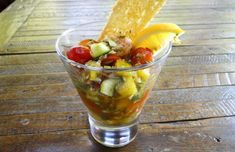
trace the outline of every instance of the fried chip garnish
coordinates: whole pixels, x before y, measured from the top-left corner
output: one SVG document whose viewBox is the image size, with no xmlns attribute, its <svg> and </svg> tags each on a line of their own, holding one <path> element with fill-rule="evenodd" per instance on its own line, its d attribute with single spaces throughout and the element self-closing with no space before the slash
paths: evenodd
<svg viewBox="0 0 235 152">
<path fill-rule="evenodd" d="M 158 13 L 163 6 L 165 4 L 166 0 L 117 0 L 117 1 L 107 22 L 99 38 L 99 41 L 103 39 L 107 36 L 115 35 L 122 36 L 126 36 L 132 39 L 133 40 L 139 31 L 141 31 L 150 21 L 154 16 L 157 12 Z"/>
</svg>

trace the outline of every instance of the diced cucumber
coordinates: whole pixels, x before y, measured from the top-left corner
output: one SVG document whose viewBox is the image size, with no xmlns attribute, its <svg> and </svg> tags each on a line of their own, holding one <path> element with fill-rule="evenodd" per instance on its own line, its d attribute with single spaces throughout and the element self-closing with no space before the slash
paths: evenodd
<svg viewBox="0 0 235 152">
<path fill-rule="evenodd" d="M 108 96 L 113 96 L 115 89 L 116 85 L 119 83 L 120 79 L 116 78 L 112 78 L 104 80 L 101 84 L 101 87 L 100 92 Z"/>
<path fill-rule="evenodd" d="M 132 96 L 137 93 L 137 88 L 133 78 L 130 76 L 129 77 L 125 77 L 124 80 L 124 82 L 119 84 L 118 84 L 116 89 L 119 94 L 123 97 L 128 97 Z"/>
<path fill-rule="evenodd" d="M 109 48 L 105 42 L 99 42 L 101 43 L 96 43 L 91 45 L 90 48 L 91 46 L 91 56 L 94 58 L 96 58 L 100 56 L 109 52 L 110 50 L 111 52 L 110 46 Z"/>
<path fill-rule="evenodd" d="M 113 47 L 117 46 L 117 45 L 113 40 L 109 39 L 107 40 L 110 46 Z"/>
</svg>

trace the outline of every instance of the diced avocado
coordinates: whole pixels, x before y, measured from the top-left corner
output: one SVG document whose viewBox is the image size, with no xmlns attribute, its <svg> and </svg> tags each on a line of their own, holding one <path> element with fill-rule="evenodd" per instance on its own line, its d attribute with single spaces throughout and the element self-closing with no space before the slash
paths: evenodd
<svg viewBox="0 0 235 152">
<path fill-rule="evenodd" d="M 125 77 L 124 80 L 124 82 L 117 85 L 116 89 L 119 94 L 123 97 L 129 97 L 137 93 L 137 88 L 136 86 L 133 78 L 129 76 L 130 77 Z"/>
<path fill-rule="evenodd" d="M 115 67 L 120 68 L 128 68 L 132 67 L 132 65 L 124 60 L 122 59 L 118 59 L 115 64 Z M 136 72 L 134 71 L 129 71 L 131 72 L 125 71 L 121 71 L 123 72 L 117 72 L 117 75 L 122 76 L 132 76 L 136 75 Z"/>
<path fill-rule="evenodd" d="M 110 51 L 111 51 L 110 47 L 108 46 L 107 45 L 105 42 L 99 42 L 101 43 L 96 43 L 91 45 L 90 48 L 91 46 L 91 56 L 94 58 L 96 58 L 100 56 L 109 52 Z"/>
<path fill-rule="evenodd" d="M 141 80 L 146 81 L 147 81 L 150 75 L 149 69 L 144 69 L 142 70 L 138 70 L 137 73 L 138 77 L 142 78 L 141 79 Z"/>
<path fill-rule="evenodd" d="M 101 84 L 101 87 L 100 92 L 108 96 L 113 96 L 115 89 L 116 85 L 120 82 L 120 79 L 116 78 L 112 78 L 104 80 Z"/>
</svg>

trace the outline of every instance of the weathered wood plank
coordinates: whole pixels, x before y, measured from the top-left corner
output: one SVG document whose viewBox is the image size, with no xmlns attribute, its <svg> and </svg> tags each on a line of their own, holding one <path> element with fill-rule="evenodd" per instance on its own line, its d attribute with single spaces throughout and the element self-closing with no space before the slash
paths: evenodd
<svg viewBox="0 0 235 152">
<path fill-rule="evenodd" d="M 25 135 L 4 136 L 0 137 L 1 145 L 0 150 L 5 152 L 16 151 L 16 152 L 33 151 L 43 152 L 48 151 L 69 151 L 74 152 L 81 151 L 94 152 L 113 151 L 128 152 L 133 149 L 137 152 L 144 152 L 149 151 L 153 152 L 162 151 L 186 152 L 191 151 L 212 151 L 216 152 L 225 151 L 233 151 L 234 147 L 235 138 L 234 137 L 234 127 L 235 123 L 234 118 L 221 118 L 215 119 L 202 120 L 195 122 L 170 123 L 168 124 L 148 124 L 140 125 L 139 129 L 139 133 L 136 139 L 130 144 L 122 148 L 116 149 L 112 149 L 104 147 L 98 144 L 93 140 L 88 132 L 90 130 L 81 130 L 65 131 L 46 133 L 34 135 L 31 134 Z"/>
<path fill-rule="evenodd" d="M 59 58 L 56 53 L 45 53 L 41 54 L 28 54 L 14 55 L 10 55 L 0 56 L 0 66 L 15 65 L 24 65 L 35 64 L 52 63 L 61 63 L 60 59 Z"/>
<path fill-rule="evenodd" d="M 161 89 L 173 89 L 199 87 L 205 87 L 227 85 L 233 85 L 235 84 L 234 79 L 235 79 L 234 72 L 230 73 L 225 73 L 227 72 L 223 73 L 214 73 L 206 74 L 188 75 L 178 75 L 160 74 L 159 78 L 156 84 L 156 88 Z"/>
<path fill-rule="evenodd" d="M 77 96 L 72 97 L 60 97 L 62 98 L 55 97 L 45 98 L 23 99 L 26 101 L 21 100 L 7 100 L 1 103 L 0 112 L 0 127 L 0 135 L 14 134 L 13 130 L 19 133 L 35 133 L 42 130 L 42 127 L 45 133 L 51 129 L 59 130 L 60 128 L 66 130 L 68 127 L 67 125 L 61 126 L 59 128 L 55 127 L 53 122 L 56 117 L 52 115 L 60 115 L 60 117 L 67 117 L 67 115 L 78 117 L 79 120 L 75 119 L 69 121 L 76 121 L 80 122 L 80 125 L 75 124 L 69 127 L 73 128 L 71 129 L 83 128 L 86 124 L 87 117 L 86 114 L 86 109 L 80 100 L 81 99 Z M 166 103 L 162 104 L 156 104 L 156 101 L 147 101 L 147 102 L 140 116 L 140 122 L 143 123 L 161 122 L 178 121 L 199 119 L 219 117 L 230 116 L 235 116 L 235 99 L 225 99 L 221 101 L 194 102 L 190 102 L 171 104 Z M 33 126 L 35 126 L 35 130 L 25 130 L 20 127 L 13 128 L 14 124 L 22 119 L 28 119 Z M 63 119 L 62 119 L 60 123 L 65 125 L 64 121 L 68 121 Z M 44 117 L 51 120 L 43 120 Z M 36 127 L 41 124 L 44 124 L 40 127 Z M 8 121 L 6 124 L 6 119 Z"/>
<path fill-rule="evenodd" d="M 213 87 L 208 87 L 188 88 L 182 89 L 162 90 L 155 90 L 151 93 L 149 101 L 150 102 L 157 104 L 162 103 L 168 103 L 170 104 L 188 102 L 204 102 L 216 100 L 220 100 L 222 101 L 228 99 L 234 99 L 235 97 L 235 87 L 233 86 L 215 86 Z"/>
<path fill-rule="evenodd" d="M 17 30 L 26 20 L 33 10 L 38 3 L 36 0 L 33 0 L 26 4 L 18 0 L 16 1 L 8 7 L 8 9 L 4 11 L 0 14 L 0 34 L 0 52 L 1 52 L 5 51 L 7 43 Z M 10 10 L 14 10 L 15 11 L 10 11 Z"/>
<path fill-rule="evenodd" d="M 183 74 L 188 75 L 205 74 L 216 73 L 230 72 L 234 72 L 235 64 L 211 64 L 207 65 L 186 65 L 188 66 L 182 65 L 178 65 L 164 66 L 161 73 L 168 74 L 181 75 Z"/>
<path fill-rule="evenodd" d="M 1 111 L 0 110 L 0 115 L 13 115 L 32 114 L 42 113 L 65 112 L 72 112 L 85 111 L 86 109 L 79 96 L 61 96 L 59 95 L 55 97 L 42 97 L 38 98 L 18 99 L 12 99 L 2 100 L 0 101 L 1 105 L 0 107 Z"/>
<path fill-rule="evenodd" d="M 0 135 L 15 134 L 21 134 L 27 133 L 25 134 L 34 133 L 38 133 L 63 130 L 77 129 L 88 128 L 87 121 L 87 113 L 85 112 L 66 112 L 64 113 L 53 113 L 37 114 L 25 115 L 5 116 L 1 116 L 0 131 Z"/>
<path fill-rule="evenodd" d="M 0 98 L 1 100 L 12 99 L 22 99 L 32 98 L 47 97 L 66 96 L 77 95 L 77 92 L 74 87 L 70 82 L 69 85 L 66 83 L 60 83 L 58 84 L 50 84 L 44 85 L 46 84 L 40 85 L 34 85 L 22 86 L 18 86 L 6 87 L 0 88 Z"/>
<path fill-rule="evenodd" d="M 3 75 L 8 75 L 25 74 L 37 74 L 48 73 L 61 72 L 65 72 L 65 70 L 63 64 L 59 63 L 47 63 L 43 64 L 34 64 L 22 65 L 18 65 L 0 66 L 0 74 Z"/>
<path fill-rule="evenodd" d="M 170 55 L 170 57 L 168 57 L 167 61 L 165 66 L 172 65 L 197 65 L 202 64 L 206 65 L 211 64 L 231 63 L 231 64 L 235 63 L 235 53 L 225 54 L 220 55 L 216 55 L 212 52 L 211 51 L 211 55 L 203 55 L 185 56 L 180 56 L 180 55 L 176 57 Z M 209 53 L 208 51 L 207 53 Z"/>
<path fill-rule="evenodd" d="M 208 45 L 194 46 L 196 45 L 188 46 L 183 46 L 173 47 L 172 52 L 171 51 L 170 56 L 190 56 L 194 55 L 196 56 L 203 55 L 220 54 L 228 55 L 228 56 L 233 53 L 235 53 L 235 45 L 233 44 L 227 45 L 225 44 L 221 45 L 216 44 L 212 45 Z"/>
<path fill-rule="evenodd" d="M 39 85 L 56 84 L 69 83 L 71 82 L 69 77 L 67 73 L 68 72 L 62 72 L 60 73 L 39 74 L 33 74 L 29 75 L 25 74 L 21 75 L 0 76 L 0 88 L 2 87 L 13 86 L 17 86 L 34 85 Z"/>
</svg>

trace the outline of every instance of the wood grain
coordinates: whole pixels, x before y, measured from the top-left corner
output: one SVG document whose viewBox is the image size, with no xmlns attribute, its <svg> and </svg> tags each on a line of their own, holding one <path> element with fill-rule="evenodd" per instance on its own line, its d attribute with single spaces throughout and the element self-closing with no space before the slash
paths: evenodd
<svg viewBox="0 0 235 152">
<path fill-rule="evenodd" d="M 8 136 L 1 136 L 0 139 L 1 146 L 0 149 L 5 152 L 16 151 L 24 152 L 29 151 L 49 152 L 56 151 L 60 152 L 64 151 L 79 152 L 77 151 L 98 152 L 109 151 L 128 152 L 133 149 L 137 152 L 144 152 L 148 151 L 153 152 L 161 151 L 163 152 L 172 151 L 176 152 L 199 151 L 211 151 L 215 152 L 226 151 L 233 151 L 235 139 L 234 134 L 234 127 L 235 123 L 234 118 L 219 118 L 217 119 L 212 119 L 202 120 L 198 121 L 161 124 L 161 123 L 142 125 L 139 126 L 139 133 L 136 138 L 132 143 L 125 147 L 117 149 L 112 149 L 104 147 L 96 143 L 90 136 L 87 130 L 76 130 L 55 132 L 36 134 L 31 134 Z"/>
<path fill-rule="evenodd" d="M 36 0 L 32 0 L 31 2 L 27 3 L 22 3 L 19 1 L 14 2 L 11 6 L 0 14 L 0 34 L 1 32 L 0 39 L 0 52 L 1 52 L 5 51 L 7 43 L 11 38 L 20 26 L 25 22 L 28 17 L 32 12 L 35 6 L 38 4 Z M 11 11 L 11 10 L 15 10 L 16 11 Z"/>
<path fill-rule="evenodd" d="M 3 103 L 1 107 L 0 128 L 0 136 L 6 135 L 23 134 L 30 134 L 48 132 L 66 130 L 71 130 L 87 128 L 87 113 L 85 108 L 79 100 L 71 98 L 61 98 L 64 100 L 55 101 L 56 98 L 49 99 L 33 99 L 32 102 L 28 99 L 24 102 L 18 103 L 21 101 L 11 100 L 7 103 Z M 219 101 L 203 102 L 193 102 L 170 104 L 149 104 L 147 103 L 140 117 L 140 123 L 144 123 L 163 122 L 173 122 L 191 120 L 196 120 L 212 118 L 221 117 L 229 117 L 235 115 L 235 108 L 234 99 L 230 100 Z M 3 109 L 10 105 L 11 105 L 9 109 L 11 112 Z M 71 103 L 71 99 L 73 100 Z"/>
<path fill-rule="evenodd" d="M 181 37 L 182 45 L 175 45 L 164 66 L 157 82 L 140 116 L 139 134 L 133 142 L 124 148 L 114 149 L 106 148 L 96 143 L 89 134 L 87 118 L 87 111 L 76 91 L 63 65 L 55 53 L 55 40 L 64 30 L 77 27 L 81 24 L 88 23 L 81 30 L 87 35 L 99 35 L 115 0 L 106 1 L 92 0 L 83 1 L 79 0 L 16 0 L 9 8 L 0 13 L 0 125 L 0 151 L 7 152 L 36 152 L 89 151 L 93 152 L 106 151 L 168 152 L 209 151 L 218 152 L 223 151 L 230 152 L 234 151 L 235 97 L 235 19 L 234 0 L 200 0 L 196 1 L 180 0 L 171 0 L 150 23 L 169 22 L 176 23 L 187 32 Z"/>
</svg>

